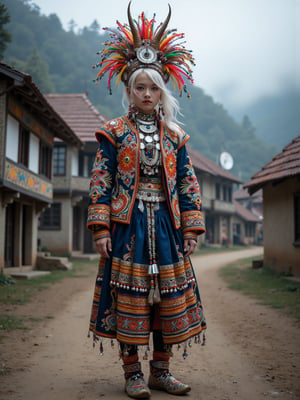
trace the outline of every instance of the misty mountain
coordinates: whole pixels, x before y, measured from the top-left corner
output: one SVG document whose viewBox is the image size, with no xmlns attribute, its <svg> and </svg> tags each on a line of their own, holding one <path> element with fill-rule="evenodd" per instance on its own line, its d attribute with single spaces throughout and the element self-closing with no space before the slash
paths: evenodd
<svg viewBox="0 0 300 400">
<path fill-rule="evenodd" d="M 94 81 L 97 72 L 92 67 L 98 60 L 97 51 L 101 50 L 102 43 L 110 37 L 100 29 L 100 24 L 95 20 L 89 27 L 85 27 L 76 33 L 71 25 L 69 31 L 65 31 L 57 15 L 53 14 L 47 16 L 41 15 L 39 7 L 28 0 L 1 0 L 6 6 L 12 21 L 4 27 L 11 33 L 12 41 L 8 45 L 4 55 L 4 61 L 16 68 L 31 75 L 35 83 L 43 93 L 87 93 L 91 101 L 100 112 L 108 118 L 117 116 L 124 112 L 121 105 L 122 89 L 113 86 L 113 96 L 109 95 L 105 79 L 96 85 Z M 187 131 L 191 137 L 191 145 L 202 154 L 217 163 L 221 152 L 226 151 L 232 154 L 234 161 L 234 166 L 230 172 L 245 182 L 277 153 L 279 149 L 275 140 L 266 141 L 271 137 L 270 130 L 274 131 L 275 122 L 269 129 L 268 124 L 274 121 L 268 116 L 274 114 L 271 107 L 257 105 L 253 110 L 253 115 L 247 111 L 247 116 L 240 118 L 240 123 L 227 111 L 224 105 L 218 103 L 199 87 L 189 86 L 192 99 L 188 100 L 185 93 L 180 97 L 175 93 L 180 103 L 183 115 L 180 119 L 183 123 L 183 129 Z M 259 136 L 255 124 L 260 122 L 260 131 L 264 126 L 264 133 Z M 289 107 L 277 107 L 284 113 L 290 111 Z M 284 120 L 289 121 L 289 117 Z"/>
<path fill-rule="evenodd" d="M 281 148 L 288 144 L 293 139 L 300 134 L 300 91 L 290 89 L 290 90 L 277 94 L 273 96 L 265 97 L 250 105 L 247 109 L 247 114 L 253 123 L 256 129 L 256 135 L 260 138 L 269 143 L 274 144 Z"/>
</svg>

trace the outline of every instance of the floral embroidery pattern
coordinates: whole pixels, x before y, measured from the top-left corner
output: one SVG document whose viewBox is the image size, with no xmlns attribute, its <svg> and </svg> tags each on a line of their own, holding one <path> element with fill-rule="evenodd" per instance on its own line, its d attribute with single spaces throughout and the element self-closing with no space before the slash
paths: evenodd
<svg viewBox="0 0 300 400">
<path fill-rule="evenodd" d="M 105 129 L 109 131 L 113 131 L 118 135 L 123 133 L 124 125 L 124 123 L 122 119 L 115 119 L 110 121 L 105 125 Z"/>
<path fill-rule="evenodd" d="M 130 185 L 135 174 L 136 152 L 136 147 L 134 143 L 130 143 L 130 144 L 126 146 L 122 146 L 120 149 L 119 156 L 119 166 L 118 171 L 122 180 L 125 182 L 126 186 Z"/>
<path fill-rule="evenodd" d="M 117 192 L 113 194 L 111 206 L 114 215 L 120 218 L 125 218 L 128 213 L 128 210 L 131 198 L 127 191 L 121 186 L 118 186 L 118 190 Z"/>
<path fill-rule="evenodd" d="M 110 292 L 112 303 L 111 307 L 104 312 L 105 317 L 100 321 L 102 322 L 101 326 L 107 331 L 115 331 L 116 329 L 117 324 L 116 313 L 116 299 L 117 297 L 116 288 L 112 288 Z"/>
<path fill-rule="evenodd" d="M 176 182 L 177 168 L 177 158 L 176 160 L 177 154 L 176 143 L 171 140 L 172 136 L 176 141 L 177 136 L 169 134 L 171 135 L 169 137 L 164 135 L 163 139 L 164 165 L 166 174 L 165 175 L 167 182 L 167 188 L 169 193 L 169 197 L 171 205 L 174 215 L 174 222 L 177 227 L 181 226 L 180 225 L 180 212 L 179 208 L 178 197 L 176 188 L 177 186 Z"/>
<path fill-rule="evenodd" d="M 166 166 L 167 172 L 170 177 L 170 178 L 174 178 L 176 173 L 176 162 L 175 155 L 172 153 L 168 153 L 166 159 Z"/>
<path fill-rule="evenodd" d="M 197 208 L 197 210 L 201 210 L 201 204 L 200 190 L 198 182 L 193 169 L 191 161 L 189 156 L 189 162 L 185 167 L 187 170 L 186 178 L 182 179 L 180 186 L 180 190 L 181 194 L 186 194 L 190 199 L 192 203 L 194 203 Z"/>
<path fill-rule="evenodd" d="M 91 173 L 90 192 L 90 197 L 94 205 L 100 197 L 104 195 L 106 191 L 110 189 L 112 184 L 112 178 L 110 173 L 108 170 L 107 165 L 108 159 L 102 156 L 103 151 L 99 148 L 97 151 L 94 164 L 93 169 Z"/>
<path fill-rule="evenodd" d="M 125 253 L 123 257 L 124 260 L 130 262 L 134 261 L 133 260 L 133 255 L 135 244 L 135 235 L 134 235 L 131 237 L 130 244 L 127 244 L 126 247 L 128 249 L 128 253 Z"/>
</svg>

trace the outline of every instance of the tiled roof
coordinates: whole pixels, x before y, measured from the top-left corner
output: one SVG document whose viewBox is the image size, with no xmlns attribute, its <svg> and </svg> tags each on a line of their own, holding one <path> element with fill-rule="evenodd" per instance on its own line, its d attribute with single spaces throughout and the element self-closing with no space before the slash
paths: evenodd
<svg viewBox="0 0 300 400">
<path fill-rule="evenodd" d="M 44 94 L 42 94 L 39 89 L 32 80 L 32 77 L 28 74 L 18 70 L 0 60 L 0 75 L 5 76 L 5 79 L 10 80 L 12 84 L 1 94 L 8 93 L 12 93 L 17 98 L 21 99 L 22 104 L 29 108 L 33 114 L 38 116 L 54 133 L 55 137 L 79 147 L 84 145 L 71 128 L 62 117 L 52 106 Z"/>
<path fill-rule="evenodd" d="M 241 205 L 238 201 L 234 200 L 233 201 L 233 202 L 235 209 L 236 214 L 244 220 L 244 221 L 249 222 L 260 222 L 261 220 L 258 216 L 254 215 L 251 211 Z"/>
<path fill-rule="evenodd" d="M 262 220 L 263 218 L 263 212 L 259 209 L 255 207 L 252 207 L 252 213 Z"/>
<path fill-rule="evenodd" d="M 300 134 L 293 141 L 283 148 L 283 150 L 278 154 L 268 163 L 259 171 L 253 176 L 249 182 L 243 186 L 248 189 L 249 193 L 253 193 L 263 186 L 269 182 L 272 182 L 284 179 L 298 175 L 300 175 Z"/>
<path fill-rule="evenodd" d="M 45 95 L 48 101 L 74 131 L 81 141 L 86 142 L 96 141 L 95 134 L 96 130 L 102 127 L 106 121 L 105 117 L 101 115 L 97 109 L 93 105 L 85 94 L 81 93 L 82 94 L 53 94 Z"/>
<path fill-rule="evenodd" d="M 187 145 L 188 152 L 191 158 L 194 168 L 198 169 L 203 172 L 207 173 L 214 176 L 218 176 L 225 179 L 232 181 L 236 183 L 243 183 L 242 181 L 231 174 L 220 166 L 215 163 L 201 154 L 197 151 L 191 148 L 191 146 Z"/>
<path fill-rule="evenodd" d="M 249 193 L 246 189 L 242 188 L 240 188 L 240 189 L 233 193 L 233 198 L 237 200 L 246 200 L 250 198 L 251 196 L 251 199 L 255 200 L 255 202 L 260 201 L 262 202 L 262 197 L 263 195 L 262 190 L 258 190 L 255 194 L 251 195 Z"/>
</svg>

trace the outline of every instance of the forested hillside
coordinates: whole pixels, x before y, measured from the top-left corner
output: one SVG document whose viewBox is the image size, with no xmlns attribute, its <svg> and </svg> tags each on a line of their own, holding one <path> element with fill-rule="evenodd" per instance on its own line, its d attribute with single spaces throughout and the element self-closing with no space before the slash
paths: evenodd
<svg viewBox="0 0 300 400">
<path fill-rule="evenodd" d="M 10 16 L 10 22 L 5 27 L 11 35 L 11 43 L 8 43 L 4 56 L 4 61 L 18 69 L 30 74 L 42 93 L 77 93 L 86 92 L 93 103 L 105 116 L 109 118 L 123 113 L 120 101 L 122 94 L 121 88 L 113 87 L 113 96 L 109 95 L 104 81 L 97 86 L 93 81 L 97 72 L 91 67 L 98 61 L 96 52 L 101 49 L 101 45 L 107 38 L 100 21 L 95 21 L 89 26 L 75 33 L 71 23 L 69 31 L 65 31 L 57 15 L 53 14 L 46 16 L 42 15 L 39 8 L 32 2 L 27 0 L 2 0 L 6 7 Z M 219 151 L 227 151 L 232 154 L 234 161 L 234 166 L 231 172 L 245 182 L 278 152 L 278 147 L 268 144 L 256 136 L 255 128 L 248 117 L 244 117 L 241 125 L 235 121 L 221 104 L 217 104 L 212 97 L 204 93 L 202 89 L 194 86 L 189 88 L 193 99 L 189 100 L 184 96 L 177 99 L 181 102 L 183 116 L 181 120 L 184 124 L 184 128 L 191 136 L 191 143 L 193 147 L 207 157 L 217 163 Z"/>
<path fill-rule="evenodd" d="M 280 148 L 286 145 L 293 139 L 300 134 L 300 90 L 296 88 L 290 88 L 271 97 L 265 97 L 250 105 L 247 112 L 257 128 L 256 132 L 258 137 L 262 138 L 267 142 L 272 143 L 276 143 Z"/>
</svg>

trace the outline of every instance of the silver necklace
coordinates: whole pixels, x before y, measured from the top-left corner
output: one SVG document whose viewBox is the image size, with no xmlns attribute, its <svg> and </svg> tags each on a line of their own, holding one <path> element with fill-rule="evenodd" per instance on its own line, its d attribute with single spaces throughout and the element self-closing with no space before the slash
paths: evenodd
<svg viewBox="0 0 300 400">
<path fill-rule="evenodd" d="M 137 115 L 135 119 L 136 125 L 138 129 L 140 138 L 140 144 L 141 166 L 143 173 L 150 176 L 158 173 L 158 169 L 161 161 L 160 152 L 159 136 L 158 131 L 156 116 L 155 115 L 151 116 Z"/>
</svg>

